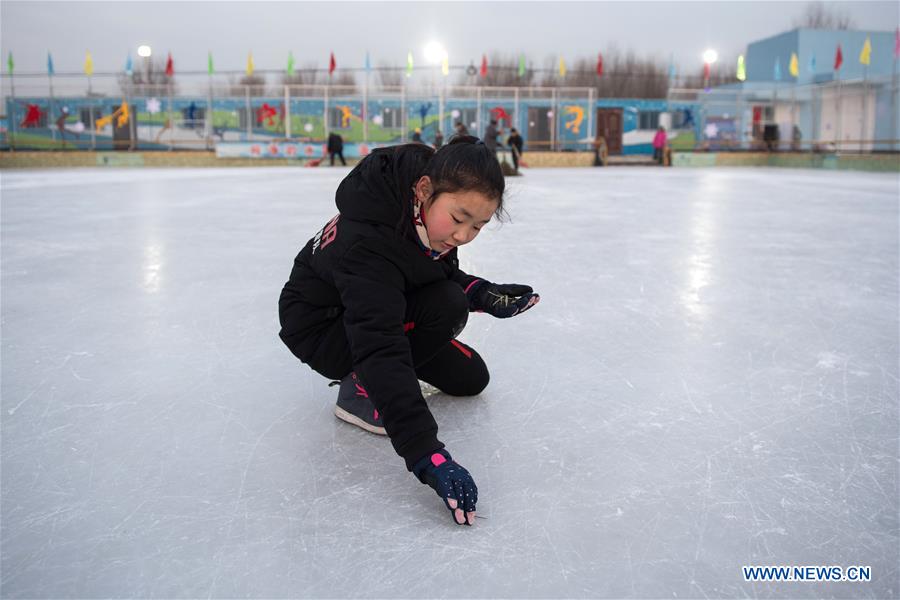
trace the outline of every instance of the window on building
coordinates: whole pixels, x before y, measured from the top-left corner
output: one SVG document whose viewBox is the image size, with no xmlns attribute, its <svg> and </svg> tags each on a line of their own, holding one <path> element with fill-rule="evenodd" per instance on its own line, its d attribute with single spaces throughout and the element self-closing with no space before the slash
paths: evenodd
<svg viewBox="0 0 900 600">
<path fill-rule="evenodd" d="M 95 106 L 90 108 L 86 107 L 80 108 L 79 113 L 80 119 L 86 128 L 90 128 L 93 124 L 103 116 L 103 107 Z M 93 120 L 90 118 L 93 112 Z"/>
<path fill-rule="evenodd" d="M 646 130 L 654 130 L 658 128 L 659 124 L 659 112 L 656 111 L 639 112 L 639 129 Z"/>
<path fill-rule="evenodd" d="M 670 127 L 674 130 L 685 129 L 690 129 L 695 125 L 694 120 L 693 111 L 690 109 L 677 109 L 671 111 L 671 119 L 672 123 Z"/>
<path fill-rule="evenodd" d="M 400 128 L 402 125 L 400 110 L 396 108 L 384 108 L 382 111 L 382 127 L 387 128 Z"/>
</svg>

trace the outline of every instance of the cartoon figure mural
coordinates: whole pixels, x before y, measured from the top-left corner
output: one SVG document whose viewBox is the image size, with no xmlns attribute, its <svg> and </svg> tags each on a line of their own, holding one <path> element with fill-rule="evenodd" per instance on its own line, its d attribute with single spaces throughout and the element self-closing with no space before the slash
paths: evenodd
<svg viewBox="0 0 900 600">
<path fill-rule="evenodd" d="M 573 118 L 565 123 L 564 127 L 576 135 L 580 133 L 580 127 L 584 119 L 584 107 L 571 105 L 564 107 L 564 114 Z"/>
<path fill-rule="evenodd" d="M 502 120 L 505 125 L 511 125 L 512 121 L 512 116 L 501 106 L 496 106 L 489 111 L 493 119 L 500 123 Z"/>
<path fill-rule="evenodd" d="M 67 131 L 65 125 L 67 120 L 69 116 L 69 109 L 67 106 L 63 106 L 61 110 L 61 114 L 56 121 L 56 126 L 62 140 L 65 144 L 66 134 Z"/>
<path fill-rule="evenodd" d="M 124 126 L 128 123 L 130 114 L 128 103 L 123 100 L 119 108 L 110 115 L 99 119 L 96 122 L 96 129 L 99 131 L 111 123 L 115 118 L 117 121 L 116 126 L 120 128 Z"/>
<path fill-rule="evenodd" d="M 257 109 L 257 124 L 261 125 L 265 119 L 269 127 L 274 127 L 275 123 L 274 116 L 279 113 L 276 108 L 265 102 L 261 107 Z"/>
<path fill-rule="evenodd" d="M 344 105 L 338 105 L 337 107 L 341 112 L 341 123 L 340 127 L 345 128 L 349 127 L 350 120 L 355 119 L 361 121 L 361 118 L 353 113 L 350 106 Z"/>
<path fill-rule="evenodd" d="M 41 118 L 44 113 L 37 104 L 26 104 L 26 113 L 24 118 L 20 124 L 20 128 L 39 127 Z"/>
</svg>

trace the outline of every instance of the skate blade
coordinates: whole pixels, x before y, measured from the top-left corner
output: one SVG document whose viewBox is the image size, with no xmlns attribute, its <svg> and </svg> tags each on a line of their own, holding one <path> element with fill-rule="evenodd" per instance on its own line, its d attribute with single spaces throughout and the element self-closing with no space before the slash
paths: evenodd
<svg viewBox="0 0 900 600">
<path fill-rule="evenodd" d="M 371 433 L 379 435 L 387 435 L 386 430 L 382 427 L 375 426 L 368 423 L 338 406 L 335 406 L 334 414 L 338 418 L 346 422 L 359 427 Z"/>
</svg>

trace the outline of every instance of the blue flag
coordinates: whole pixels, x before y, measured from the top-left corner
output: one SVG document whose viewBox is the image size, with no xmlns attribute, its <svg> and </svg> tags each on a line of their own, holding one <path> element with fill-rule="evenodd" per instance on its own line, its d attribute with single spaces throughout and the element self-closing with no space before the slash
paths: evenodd
<svg viewBox="0 0 900 600">
<path fill-rule="evenodd" d="M 776 81 L 780 81 L 781 79 L 781 75 L 780 58 L 776 58 L 776 60 L 774 68 L 774 80 Z"/>
<path fill-rule="evenodd" d="M 125 68 L 125 71 L 128 76 L 131 76 L 133 73 L 133 67 L 131 55 L 129 54 L 127 57 Z"/>
<path fill-rule="evenodd" d="M 366 53 L 365 60 L 365 69 L 368 74 L 371 71 L 370 58 L 368 50 Z"/>
<path fill-rule="evenodd" d="M 48 51 L 47 61 L 48 76 L 53 76 L 55 73 L 54 66 L 51 54 Z"/>
<path fill-rule="evenodd" d="M 676 76 L 676 69 L 674 61 L 674 54 L 670 55 L 670 60 L 668 72 L 668 75 L 670 79 L 674 79 Z"/>
</svg>

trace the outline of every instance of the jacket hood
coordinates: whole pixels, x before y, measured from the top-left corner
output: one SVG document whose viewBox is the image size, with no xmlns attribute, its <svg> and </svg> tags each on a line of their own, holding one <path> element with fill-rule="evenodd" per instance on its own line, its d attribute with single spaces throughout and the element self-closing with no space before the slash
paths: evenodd
<svg viewBox="0 0 900 600">
<path fill-rule="evenodd" d="M 354 220 L 382 224 L 395 228 L 407 221 L 411 222 L 411 203 L 414 184 L 425 171 L 429 159 L 434 154 L 434 150 L 422 144 L 405 144 L 375 150 L 355 167 L 340 184 L 336 193 L 336 205 L 342 217 Z"/>
</svg>

